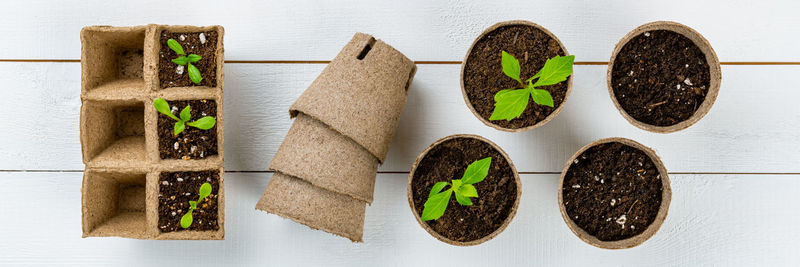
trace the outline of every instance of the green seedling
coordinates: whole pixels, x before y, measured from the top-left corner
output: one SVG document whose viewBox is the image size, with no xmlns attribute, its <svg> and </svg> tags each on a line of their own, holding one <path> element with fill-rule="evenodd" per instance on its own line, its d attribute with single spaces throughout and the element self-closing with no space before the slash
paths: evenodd
<svg viewBox="0 0 800 267">
<path fill-rule="evenodd" d="M 181 218 L 180 223 L 181 227 L 185 229 L 190 227 L 193 222 L 193 218 L 192 213 L 197 208 L 197 204 L 200 203 L 207 197 L 211 194 L 212 188 L 210 183 L 206 182 L 207 183 L 203 183 L 199 189 L 199 197 L 197 201 L 189 201 L 190 207 L 189 211 Z"/>
<path fill-rule="evenodd" d="M 203 58 L 199 55 L 195 54 L 191 54 L 187 55 L 184 51 L 181 45 L 174 39 L 169 39 L 167 42 L 169 48 L 178 54 L 179 56 L 178 58 L 172 59 L 173 63 L 187 67 L 189 77 L 194 84 L 199 84 L 202 80 L 200 72 L 197 67 L 190 63 L 196 63 Z"/>
<path fill-rule="evenodd" d="M 502 50 L 501 57 L 501 61 L 502 69 L 505 75 L 517 81 L 520 85 L 515 88 L 505 89 L 498 92 L 494 95 L 495 104 L 495 108 L 489 120 L 511 120 L 520 117 L 527 107 L 530 98 L 532 98 L 536 104 L 547 106 L 554 107 L 554 101 L 549 91 L 537 87 L 556 84 L 565 81 L 573 72 L 574 55 L 566 56 L 558 56 L 548 59 L 543 67 L 536 74 L 529 78 L 523 83 L 520 77 L 520 65 L 518 60 L 512 55 Z"/>
<path fill-rule="evenodd" d="M 188 104 L 180 113 L 178 117 L 172 114 L 171 110 L 167 101 L 162 98 L 156 98 L 153 103 L 157 111 L 177 121 L 176 122 L 174 128 L 174 135 L 176 136 L 184 131 L 186 125 L 194 127 L 202 130 L 206 130 L 210 129 L 215 126 L 216 121 L 212 116 L 206 116 L 194 121 L 190 121 L 191 119 L 191 108 Z"/>
<path fill-rule="evenodd" d="M 462 205 L 467 206 L 472 205 L 471 197 L 478 197 L 478 193 L 473 184 L 483 181 L 487 175 L 491 164 L 491 157 L 487 157 L 469 164 L 464 173 L 461 179 L 454 179 L 449 182 L 438 182 L 434 184 L 425 203 L 421 219 L 423 221 L 435 220 L 441 217 L 444 213 L 450 200 L 452 194 L 455 194 L 457 202 Z M 442 191 L 448 184 L 450 188 L 444 191 Z"/>
</svg>

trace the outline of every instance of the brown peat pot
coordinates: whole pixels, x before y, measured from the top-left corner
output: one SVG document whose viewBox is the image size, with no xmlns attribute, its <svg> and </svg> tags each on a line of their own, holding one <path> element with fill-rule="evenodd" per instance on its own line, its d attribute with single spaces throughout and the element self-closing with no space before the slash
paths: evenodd
<svg viewBox="0 0 800 267">
<path fill-rule="evenodd" d="M 558 195 L 559 208 L 563 219 L 571 231 L 583 241 L 596 247 L 608 249 L 622 249 L 638 246 L 654 235 L 659 229 L 667 216 L 671 200 L 671 189 L 667 169 L 653 150 L 635 141 L 624 138 L 607 138 L 594 141 L 578 150 L 567 162 L 562 172 L 559 184 Z M 579 226 L 576 218 L 591 217 L 587 225 Z M 577 212 L 570 213 L 570 207 L 588 212 L 590 216 L 583 216 Z M 593 173 L 592 167 L 600 167 L 602 171 L 611 171 L 612 173 Z M 648 179 L 660 179 L 660 182 L 647 183 Z M 583 196 L 583 200 L 572 197 L 567 196 Z M 637 214 L 641 214 L 643 218 L 639 219 Z M 574 172 L 570 172 L 570 168 L 575 168 Z M 660 195 L 651 193 L 660 191 Z M 598 218 L 599 213 L 606 213 Z M 592 156 L 602 156 L 593 159 Z M 590 231 L 598 232 L 593 235 Z M 620 165 L 627 166 L 620 169 Z"/>
<path fill-rule="evenodd" d="M 521 196 L 521 184 L 518 172 L 506 153 L 498 146 L 492 142 L 480 136 L 474 135 L 458 134 L 445 137 L 436 141 L 424 150 L 417 158 L 410 171 L 407 189 L 407 196 L 411 210 L 421 227 L 438 240 L 455 246 L 469 246 L 481 244 L 495 237 L 503 231 L 513 219 L 517 211 Z M 436 220 L 428 221 L 421 221 L 422 205 L 414 203 L 424 203 L 429 193 L 434 182 L 445 179 L 449 180 L 461 177 L 468 164 L 488 156 L 492 157 L 491 167 L 484 181 L 474 184 L 480 196 L 472 199 L 474 204 L 470 206 L 461 206 L 452 196 L 443 216 Z M 490 219 L 495 224 L 487 223 L 479 223 L 481 229 L 471 228 L 466 223 L 459 226 L 465 220 L 478 217 L 480 211 L 492 211 L 496 214 L 481 217 L 481 219 Z M 448 225 L 446 221 L 459 223 Z M 417 172 L 421 173 L 419 177 L 414 178 Z M 443 233 L 436 230 L 450 230 Z M 437 174 L 444 175 L 439 178 Z M 452 229 L 456 227 L 463 229 Z"/>
<path fill-rule="evenodd" d="M 667 21 L 658 21 L 642 25 L 625 35 L 616 45 L 608 64 L 607 79 L 609 93 L 615 106 L 626 120 L 638 128 L 657 133 L 670 133 L 690 127 L 708 113 L 717 98 L 721 82 L 721 67 L 717 56 L 710 44 L 704 37 L 693 29 L 679 23 Z M 642 91 L 626 95 L 621 90 L 635 90 L 639 86 L 645 86 Z"/>
<path fill-rule="evenodd" d="M 514 80 L 503 75 L 501 64 L 501 50 L 507 51 L 520 60 L 521 74 L 526 78 L 531 76 L 544 66 L 546 60 L 557 55 L 565 56 L 569 54 L 562 42 L 552 33 L 544 27 L 529 21 L 519 20 L 514 20 L 497 23 L 488 28 L 476 38 L 468 50 L 461 67 L 460 82 L 463 98 L 472 113 L 483 123 L 498 130 L 510 132 L 521 132 L 533 129 L 545 124 L 558 115 L 563 108 L 571 91 L 574 73 L 565 81 L 554 85 L 541 87 L 550 91 L 556 107 L 539 106 L 530 99 L 525 111 L 519 118 L 508 121 L 502 120 L 492 121 L 488 120 L 494 108 L 494 94 L 501 90 L 511 88 L 516 85 Z M 490 87 L 478 83 L 491 83 Z M 516 45 L 518 41 L 521 45 Z"/>
</svg>

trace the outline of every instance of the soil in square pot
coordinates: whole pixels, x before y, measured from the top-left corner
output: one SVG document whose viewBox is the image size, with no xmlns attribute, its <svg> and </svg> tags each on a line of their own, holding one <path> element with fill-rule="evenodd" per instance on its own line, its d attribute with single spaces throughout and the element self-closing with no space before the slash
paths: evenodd
<svg viewBox="0 0 800 267">
<path fill-rule="evenodd" d="M 474 135 L 451 135 L 435 142 L 418 156 L 410 172 L 407 195 L 410 207 L 420 225 L 434 237 L 451 245 L 466 246 L 481 244 L 495 237 L 505 229 L 514 217 L 521 197 L 521 185 L 518 174 L 513 164 L 498 146 L 485 138 Z M 472 199 L 472 206 L 462 206 L 452 196 L 443 215 L 436 220 L 424 221 L 420 219 L 426 201 L 433 185 L 438 182 L 460 179 L 469 164 L 487 157 L 492 157 L 489 172 L 483 181 L 473 184 L 477 190 L 479 197 Z"/>
<path fill-rule="evenodd" d="M 601 248 L 614 249 L 628 248 L 638 246 L 656 233 L 666 217 L 671 199 L 670 183 L 666 169 L 654 151 L 632 140 L 621 138 L 609 138 L 593 142 L 580 149 L 567 163 L 561 175 L 558 197 L 561 214 L 570 229 L 581 239 L 590 244 Z"/>
<path fill-rule="evenodd" d="M 164 30 L 159 36 L 160 47 L 158 65 L 158 75 L 160 88 L 195 86 L 217 87 L 217 78 L 216 72 L 217 65 L 216 56 L 218 32 L 213 30 L 200 32 L 172 32 Z M 171 60 L 181 56 L 167 46 L 168 39 L 175 39 L 182 47 L 186 55 L 193 54 L 197 54 L 203 58 L 199 61 L 191 64 L 195 65 L 201 73 L 202 81 L 197 85 L 189 78 L 187 66 L 180 66 Z"/>
<path fill-rule="evenodd" d="M 638 127 L 652 132 L 667 133 L 687 128 L 698 121 L 709 111 L 717 96 L 721 80 L 721 69 L 716 55 L 707 40 L 694 30 L 684 25 L 673 22 L 653 22 L 641 26 L 629 33 L 617 44 L 609 64 L 607 76 L 609 92 L 616 107 L 627 120 Z"/>
<path fill-rule="evenodd" d="M 157 129 L 159 154 L 161 159 L 203 159 L 209 156 L 218 155 L 217 129 L 217 125 L 207 130 L 203 130 L 193 127 L 187 125 L 184 131 L 175 136 L 174 131 L 175 120 L 158 112 Z M 177 116 L 187 105 L 191 105 L 191 122 L 205 116 L 210 116 L 216 119 L 217 111 L 217 106 L 215 100 L 205 99 L 200 100 L 191 100 L 167 101 L 173 113 Z"/>
<path fill-rule="evenodd" d="M 218 203 L 219 181 L 220 178 L 218 170 L 211 170 L 207 171 L 177 172 L 162 172 L 159 177 L 158 186 L 159 186 L 158 203 L 158 227 L 161 233 L 187 230 L 204 231 L 214 231 L 219 230 L 218 217 Z M 192 212 L 193 222 L 188 228 L 182 228 L 180 224 L 181 219 L 188 211 L 190 207 L 189 201 L 197 201 L 199 197 L 199 189 L 202 184 L 208 182 L 212 186 L 211 194 L 202 201 L 197 203 L 197 208 Z"/>
<path fill-rule="evenodd" d="M 542 68 L 547 60 L 556 56 L 568 56 L 567 50 L 557 37 L 545 28 L 529 21 L 516 20 L 497 23 L 487 29 L 473 42 L 462 64 L 461 77 L 461 83 L 462 93 L 466 103 L 475 116 L 485 124 L 499 130 L 514 132 L 526 131 L 543 125 L 556 116 L 561 110 L 569 95 L 572 85 L 572 75 L 565 81 L 554 85 L 537 87 L 549 91 L 553 99 L 554 107 L 539 105 L 530 100 L 527 107 L 520 117 L 510 121 L 502 120 L 489 121 L 495 106 L 494 96 L 500 90 L 519 87 L 518 82 L 502 73 L 501 52 L 505 51 L 517 58 L 521 67 L 520 77 L 524 80 L 532 76 Z"/>
</svg>

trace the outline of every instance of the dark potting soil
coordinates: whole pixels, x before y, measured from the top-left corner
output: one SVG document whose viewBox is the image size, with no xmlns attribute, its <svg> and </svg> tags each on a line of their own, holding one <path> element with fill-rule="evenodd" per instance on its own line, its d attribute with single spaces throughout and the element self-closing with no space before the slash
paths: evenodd
<svg viewBox="0 0 800 267">
<path fill-rule="evenodd" d="M 218 34 L 216 31 L 196 32 L 174 32 L 162 31 L 160 38 L 160 46 L 158 68 L 158 76 L 161 88 L 191 86 L 201 86 L 216 87 L 216 68 L 217 64 L 216 60 L 217 38 Z M 187 55 L 192 54 L 200 55 L 202 59 L 194 64 L 201 73 L 202 81 L 198 84 L 193 83 L 188 75 L 188 66 L 184 66 L 182 72 L 178 71 L 178 65 L 170 61 L 180 56 L 168 47 L 167 42 L 170 38 L 175 40 L 182 46 L 184 51 Z M 200 36 L 201 32 L 205 37 L 206 42 L 202 43 Z"/>
<path fill-rule="evenodd" d="M 588 149 L 575 159 L 565 174 L 562 190 L 563 201 L 569 218 L 579 227 L 602 241 L 614 241 L 630 238 L 643 232 L 655 219 L 662 201 L 662 181 L 656 165 L 645 153 L 633 147 L 615 141 L 594 146 Z"/>
<path fill-rule="evenodd" d="M 158 184 L 159 188 L 158 203 L 158 225 L 161 232 L 169 232 L 187 230 L 195 230 L 202 231 L 219 229 L 218 220 L 218 211 L 219 171 L 216 170 L 189 172 L 161 172 Z M 184 229 L 180 225 L 180 220 L 188 211 L 190 207 L 189 201 L 197 201 L 199 197 L 199 189 L 204 182 L 210 183 L 212 187 L 211 194 L 202 201 L 197 203 L 197 208 L 192 212 L 193 221 L 189 228 Z"/>
<path fill-rule="evenodd" d="M 424 222 L 441 235 L 451 240 L 465 242 L 476 240 L 489 235 L 502 226 L 510 214 L 517 197 L 517 186 L 512 168 L 499 151 L 495 149 L 490 145 L 479 140 L 470 138 L 454 138 L 441 143 L 430 150 L 420 162 L 415 171 L 412 181 L 412 195 L 416 212 L 421 216 L 427 198 L 433 185 L 438 182 L 461 178 L 467 166 L 474 161 L 488 157 L 492 157 L 490 168 L 485 180 L 475 184 L 479 197 L 472 198 L 473 206 L 461 206 L 453 195 L 443 215 L 438 219 Z"/>
<path fill-rule="evenodd" d="M 658 30 L 643 33 L 633 38 L 625 44 L 616 57 L 612 71 L 611 84 L 617 101 L 625 112 L 638 121 L 655 126 L 670 126 L 686 120 L 694 114 L 705 99 L 710 85 L 710 69 L 703 52 L 690 39 L 676 32 L 663 30 Z"/>
<path fill-rule="evenodd" d="M 512 88 L 521 88 L 517 81 L 505 75 L 502 70 L 501 59 L 501 51 L 506 51 L 519 60 L 521 71 L 520 78 L 524 81 L 538 72 L 544 65 L 547 59 L 560 55 L 564 57 L 565 53 L 557 41 L 544 32 L 534 27 L 525 25 L 510 25 L 495 29 L 476 42 L 466 60 L 463 76 L 464 89 L 472 106 L 479 115 L 488 121 L 494 109 L 494 95 L 501 90 Z M 549 91 L 555 103 L 553 108 L 537 104 L 530 99 L 527 107 L 520 117 L 510 121 L 502 120 L 491 121 L 492 123 L 501 127 L 515 129 L 531 126 L 543 120 L 559 107 L 564 101 L 567 91 L 567 81 L 553 85 L 538 87 Z"/>
<path fill-rule="evenodd" d="M 174 131 L 175 120 L 158 112 L 157 126 L 159 155 L 161 159 L 202 159 L 212 155 L 218 155 L 217 132 L 217 125 L 207 130 L 203 130 L 193 127 L 187 125 L 184 131 L 175 136 Z M 191 106 L 191 122 L 206 116 L 213 116 L 216 120 L 217 106 L 215 100 L 189 100 L 187 101 L 167 101 L 176 117 L 185 108 L 187 104 Z"/>
</svg>

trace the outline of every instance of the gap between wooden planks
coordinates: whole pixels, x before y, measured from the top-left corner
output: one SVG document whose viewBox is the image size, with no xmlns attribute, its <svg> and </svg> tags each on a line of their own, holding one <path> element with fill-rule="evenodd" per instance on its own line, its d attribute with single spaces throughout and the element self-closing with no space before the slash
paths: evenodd
<svg viewBox="0 0 800 267">
<path fill-rule="evenodd" d="M 327 64 L 331 62 L 328 60 L 226 60 L 225 63 L 234 64 L 313 64 Z M 800 65 L 800 62 L 768 62 L 746 61 L 731 61 L 729 62 L 720 62 L 721 65 Z M 0 59 L 0 62 L 64 62 L 77 63 L 81 61 L 78 59 Z M 436 65 L 457 64 L 461 64 L 463 61 L 415 61 L 415 64 Z M 604 61 L 578 61 L 573 63 L 576 65 L 606 65 L 609 63 Z"/>
</svg>

